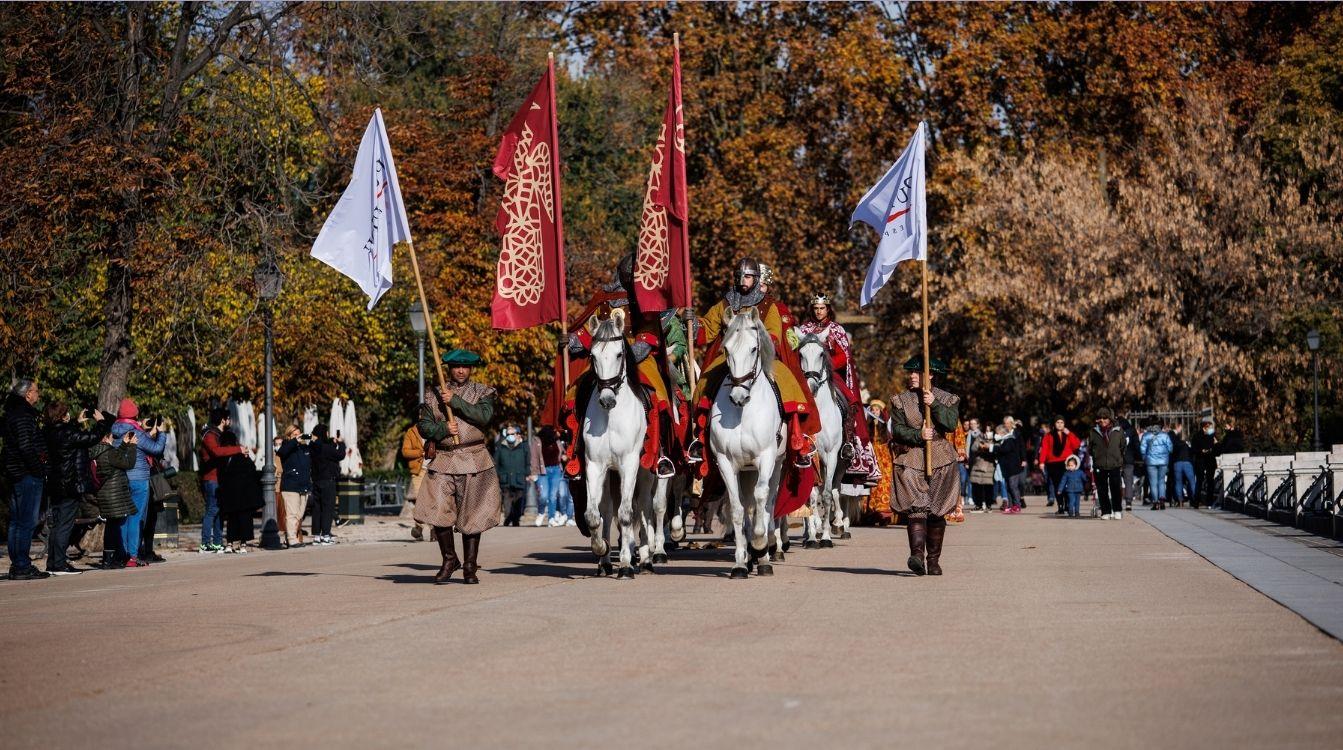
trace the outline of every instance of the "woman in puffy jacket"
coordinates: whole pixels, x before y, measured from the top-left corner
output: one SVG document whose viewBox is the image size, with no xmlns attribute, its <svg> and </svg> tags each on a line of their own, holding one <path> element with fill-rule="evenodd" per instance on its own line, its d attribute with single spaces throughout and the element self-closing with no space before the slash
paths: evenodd
<svg viewBox="0 0 1343 750">
<path fill-rule="evenodd" d="M 80 572 L 69 563 L 66 552 L 81 498 L 93 490 L 92 478 L 89 472 L 89 449 L 97 445 L 110 428 L 110 422 L 105 422 L 103 413 L 94 409 L 91 414 L 94 421 L 89 430 L 82 429 L 80 423 L 73 420 L 68 405 L 64 401 L 56 400 L 47 405 L 45 413 L 47 424 L 45 432 L 48 460 L 48 473 L 46 489 L 50 503 L 51 524 L 47 548 L 47 572 L 56 575 L 72 575 Z M 81 414 L 81 418 L 91 415 Z"/>
<path fill-rule="evenodd" d="M 103 435 L 100 442 L 91 449 L 89 453 L 92 464 L 100 515 L 106 520 L 104 531 L 104 556 L 103 567 L 114 568 L 125 567 L 131 556 L 123 549 L 121 530 L 127 519 L 136 509 L 131 493 L 127 472 L 135 467 L 138 449 L 136 436 L 132 433 L 115 446 L 110 432 Z"/>
<path fill-rule="evenodd" d="M 1159 422 L 1148 425 L 1141 439 L 1141 451 L 1146 468 L 1148 483 L 1151 495 L 1152 510 L 1164 510 L 1166 498 L 1166 482 L 1170 459 L 1174 446 L 1170 436 Z"/>
</svg>

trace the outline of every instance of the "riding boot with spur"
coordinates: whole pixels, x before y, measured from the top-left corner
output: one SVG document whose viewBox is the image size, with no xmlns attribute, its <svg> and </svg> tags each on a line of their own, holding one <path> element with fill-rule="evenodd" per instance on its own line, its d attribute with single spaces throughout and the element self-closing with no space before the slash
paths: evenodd
<svg viewBox="0 0 1343 750">
<path fill-rule="evenodd" d="M 926 574 L 927 570 L 925 563 L 925 547 L 927 536 L 927 522 L 925 518 L 908 518 L 907 529 L 910 553 L 907 563 L 909 569 L 917 575 L 922 576 Z"/>
<path fill-rule="evenodd" d="M 463 534 L 463 542 L 465 562 L 463 568 L 463 582 L 467 584 L 476 584 L 480 583 L 477 573 L 479 568 L 477 560 L 481 534 Z"/>
<path fill-rule="evenodd" d="M 451 527 L 436 527 L 434 531 L 442 555 L 443 561 L 441 569 L 434 577 L 435 584 L 442 584 L 448 582 L 452 574 L 461 567 L 455 549 L 455 535 Z"/>
<path fill-rule="evenodd" d="M 930 517 L 927 521 L 927 528 L 926 532 L 927 542 L 926 568 L 928 575 L 941 576 L 943 572 L 939 564 L 947 523 L 945 519 L 940 517 L 936 518 Z"/>
</svg>

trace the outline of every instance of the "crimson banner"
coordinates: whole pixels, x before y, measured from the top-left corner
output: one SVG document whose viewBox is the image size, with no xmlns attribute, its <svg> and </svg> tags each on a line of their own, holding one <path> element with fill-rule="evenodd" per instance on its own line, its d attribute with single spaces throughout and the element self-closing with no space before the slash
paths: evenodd
<svg viewBox="0 0 1343 750">
<path fill-rule="evenodd" d="M 674 47 L 671 87 L 661 130 L 652 159 L 645 197 L 635 265 L 635 295 L 641 310 L 650 312 L 691 306 L 688 237 L 688 204 L 679 48 Z"/>
<path fill-rule="evenodd" d="M 495 225 L 502 238 L 492 309 L 492 324 L 495 329 L 516 330 L 564 319 L 566 311 L 566 289 L 557 120 L 555 105 L 553 56 L 545 73 L 508 126 L 493 164 L 493 173 L 506 183 Z"/>
</svg>

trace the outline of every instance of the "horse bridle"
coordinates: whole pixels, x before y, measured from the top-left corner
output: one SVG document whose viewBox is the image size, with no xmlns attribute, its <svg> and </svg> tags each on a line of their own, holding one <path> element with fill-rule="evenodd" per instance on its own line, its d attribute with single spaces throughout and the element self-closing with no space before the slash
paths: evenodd
<svg viewBox="0 0 1343 750">
<path fill-rule="evenodd" d="M 624 351 L 622 347 L 620 353 L 620 357 L 622 365 L 621 370 L 618 374 L 610 378 L 606 378 L 596 377 L 596 382 L 599 390 L 604 390 L 609 389 L 614 392 L 618 392 L 624 381 L 625 377 L 623 370 Z M 591 339 L 593 344 L 600 343 L 624 342 L 623 336 L 614 336 L 612 337 L 603 337 Z M 596 376 L 595 367 L 592 373 Z"/>
<path fill-rule="evenodd" d="M 820 371 L 810 371 L 804 370 L 803 374 L 806 379 L 817 381 L 819 386 L 829 382 L 831 373 L 828 369 L 824 373 Z M 799 353 L 802 346 L 808 343 L 815 343 L 821 346 L 824 354 L 829 352 L 823 343 L 818 339 L 813 339 L 809 337 L 809 340 L 798 346 Z"/>
</svg>

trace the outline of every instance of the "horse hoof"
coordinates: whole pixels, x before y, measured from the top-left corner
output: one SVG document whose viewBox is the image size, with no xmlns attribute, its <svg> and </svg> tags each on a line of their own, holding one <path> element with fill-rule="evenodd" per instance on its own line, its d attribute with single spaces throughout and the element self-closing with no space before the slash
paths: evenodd
<svg viewBox="0 0 1343 750">
<path fill-rule="evenodd" d="M 598 563 L 598 575 L 603 577 L 611 575 L 614 569 L 612 565 L 609 561 L 604 560 Z"/>
<path fill-rule="evenodd" d="M 833 548 L 834 544 L 832 540 L 828 539 L 824 539 L 819 542 L 819 546 L 822 548 Z"/>
<path fill-rule="evenodd" d="M 789 541 L 785 541 L 783 545 L 783 551 L 786 552 L 790 551 L 791 547 L 791 542 Z"/>
<path fill-rule="evenodd" d="M 651 561 L 640 565 L 640 570 L 651 573 L 654 572 L 654 565 Z"/>
<path fill-rule="evenodd" d="M 820 546 L 816 541 L 808 540 L 803 543 L 803 549 L 816 549 Z"/>
<path fill-rule="evenodd" d="M 848 531 L 844 531 L 840 537 L 843 540 L 848 540 L 852 538 L 852 534 Z"/>
<path fill-rule="evenodd" d="M 762 576 L 773 576 L 773 570 L 772 565 L 768 564 L 762 564 L 758 566 L 757 575 Z"/>
<path fill-rule="evenodd" d="M 782 552 L 777 552 L 773 557 L 774 562 L 785 562 L 785 554 Z"/>
<path fill-rule="evenodd" d="M 731 570 L 730 579 L 747 579 L 749 576 L 748 571 L 742 567 L 735 567 Z"/>
<path fill-rule="evenodd" d="M 670 537 L 673 542 L 680 542 L 684 540 L 686 535 L 684 527 L 678 528 L 673 527 L 671 530 Z"/>
<path fill-rule="evenodd" d="M 627 580 L 635 578 L 636 572 L 632 566 L 628 568 L 620 568 L 616 575 L 616 580 Z"/>
<path fill-rule="evenodd" d="M 664 553 L 658 553 L 653 555 L 653 564 L 665 564 L 669 563 L 669 556 Z"/>
</svg>

